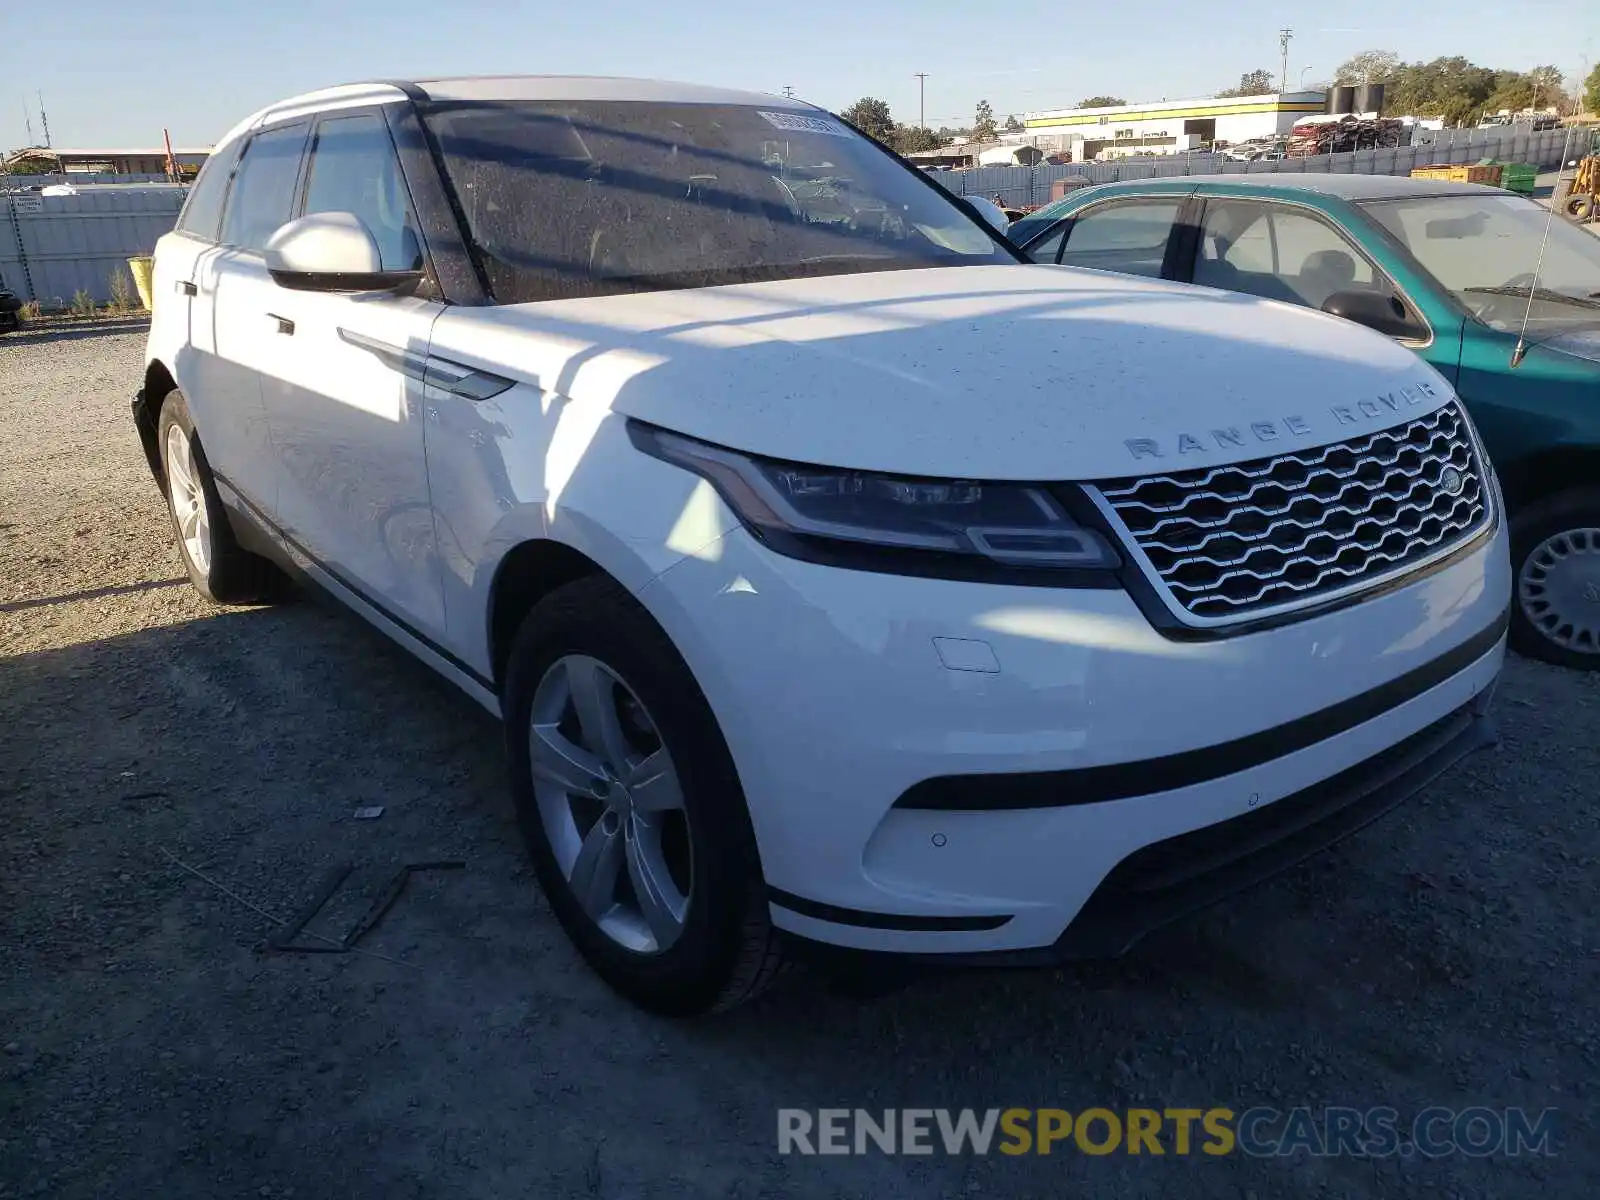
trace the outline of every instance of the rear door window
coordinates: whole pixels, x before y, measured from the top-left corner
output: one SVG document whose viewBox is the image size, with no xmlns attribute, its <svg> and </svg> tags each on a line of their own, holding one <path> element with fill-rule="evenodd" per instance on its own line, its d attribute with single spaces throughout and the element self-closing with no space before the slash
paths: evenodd
<svg viewBox="0 0 1600 1200">
<path fill-rule="evenodd" d="M 1059 260 L 1062 265 L 1081 267 L 1155 277 L 1160 277 L 1167 246 L 1183 201 L 1183 196 L 1170 199 L 1137 199 L 1103 204 L 1090 209 L 1073 221 Z"/>
<path fill-rule="evenodd" d="M 258 133 L 248 144 L 228 196 L 222 239 L 226 245 L 259 252 L 274 232 L 293 217 L 301 165 L 309 127 L 307 123 L 298 123 Z"/>
<path fill-rule="evenodd" d="M 243 139 L 238 139 L 208 158 L 191 188 L 177 224 L 178 231 L 212 242 L 217 240 L 223 207 L 227 192 L 229 179 L 238 160 Z"/>
</svg>

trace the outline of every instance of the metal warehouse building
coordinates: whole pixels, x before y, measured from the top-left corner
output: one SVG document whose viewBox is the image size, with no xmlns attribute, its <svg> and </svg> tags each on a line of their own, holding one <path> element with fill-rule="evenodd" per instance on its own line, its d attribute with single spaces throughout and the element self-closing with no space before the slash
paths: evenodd
<svg viewBox="0 0 1600 1200">
<path fill-rule="evenodd" d="M 8 172 L 34 172 L 40 174 L 163 174 L 166 169 L 166 152 L 164 148 L 140 149 L 91 148 L 77 149 L 61 149 L 30 147 L 15 152 L 5 157 L 3 164 Z M 185 148 L 172 152 L 180 170 L 186 177 L 193 177 L 210 154 L 210 149 Z"/>
<path fill-rule="evenodd" d="M 1200 148 L 1219 140 L 1231 143 L 1288 134 L 1300 119 L 1325 112 L 1325 93 L 1321 91 L 1296 92 L 1080 109 L 1058 109 L 1026 113 L 1023 138 L 1040 146 L 1072 151 L 1078 161 L 1092 160 L 1102 149 L 1117 153 L 1144 150 L 1169 153 Z"/>
</svg>

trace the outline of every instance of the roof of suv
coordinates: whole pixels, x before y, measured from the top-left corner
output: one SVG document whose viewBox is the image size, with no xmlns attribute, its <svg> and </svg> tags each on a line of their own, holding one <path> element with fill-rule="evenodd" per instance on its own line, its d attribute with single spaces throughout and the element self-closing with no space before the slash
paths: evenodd
<svg viewBox="0 0 1600 1200">
<path fill-rule="evenodd" d="M 761 93 L 658 80 L 597 76 L 477 76 L 410 80 L 410 84 L 434 100 L 477 100 L 500 101 L 523 100 L 591 100 L 650 101 L 666 103 L 752 104 L 795 109 L 809 109 L 815 106 L 793 99 Z"/>
<path fill-rule="evenodd" d="M 218 140 L 216 149 L 265 122 L 306 115 L 329 109 L 396 102 L 420 93 L 428 99 L 442 101 L 471 100 L 481 101 L 556 100 L 630 101 L 690 104 L 760 105 L 770 109 L 818 111 L 814 105 L 788 97 L 675 82 L 624 77 L 529 75 L 525 76 L 473 76 L 374 81 L 333 86 L 286 98 L 249 115 Z"/>
</svg>

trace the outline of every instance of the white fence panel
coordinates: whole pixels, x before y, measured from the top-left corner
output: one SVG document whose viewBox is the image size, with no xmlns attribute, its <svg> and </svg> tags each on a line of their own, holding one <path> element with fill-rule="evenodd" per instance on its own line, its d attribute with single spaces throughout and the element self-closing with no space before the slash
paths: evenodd
<svg viewBox="0 0 1600 1200">
<path fill-rule="evenodd" d="M 88 191 L 72 196 L 14 195 L 0 198 L 0 276 L 23 300 L 37 300 L 46 308 L 66 306 L 80 289 L 101 303 L 109 299 L 111 278 L 118 271 L 127 276 L 127 258 L 152 253 L 156 240 L 172 228 L 185 195 L 180 189 L 132 188 L 125 190 Z"/>
<path fill-rule="evenodd" d="M 168 177 L 163 174 L 135 173 L 69 172 L 67 173 L 16 175 L 0 175 L 0 187 L 34 187 L 70 183 L 74 185 L 127 184 L 158 182 L 168 182 Z"/>
</svg>

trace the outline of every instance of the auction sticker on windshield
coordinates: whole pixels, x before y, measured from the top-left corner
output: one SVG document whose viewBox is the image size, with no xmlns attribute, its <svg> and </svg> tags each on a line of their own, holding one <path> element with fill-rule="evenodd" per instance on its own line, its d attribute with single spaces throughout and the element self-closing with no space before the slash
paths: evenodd
<svg viewBox="0 0 1600 1200">
<path fill-rule="evenodd" d="M 838 123 L 827 118 L 796 113 L 774 112 L 758 110 L 760 116 L 777 128 L 797 132 L 807 132 L 847 138 L 852 136 L 851 131 Z"/>
</svg>

